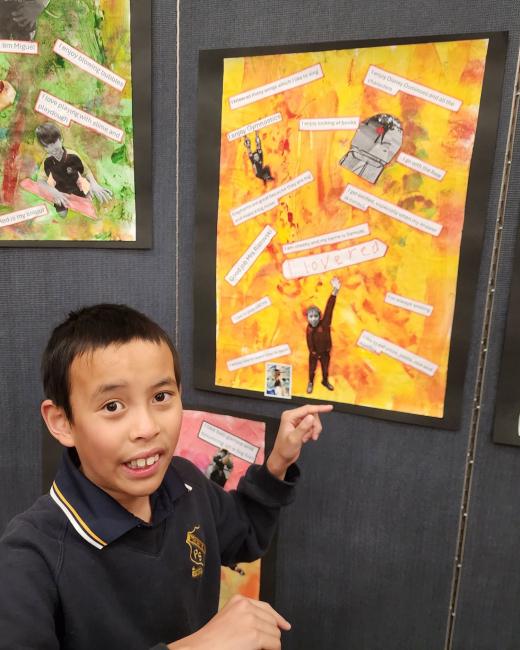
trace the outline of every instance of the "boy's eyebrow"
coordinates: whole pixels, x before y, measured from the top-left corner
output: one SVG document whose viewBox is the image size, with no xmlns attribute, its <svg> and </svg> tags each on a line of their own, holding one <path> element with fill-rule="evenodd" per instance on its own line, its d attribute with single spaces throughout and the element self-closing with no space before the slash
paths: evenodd
<svg viewBox="0 0 520 650">
<path fill-rule="evenodd" d="M 126 387 L 128 384 L 122 381 L 120 383 L 104 384 L 100 385 L 95 391 L 93 395 L 94 398 L 100 397 L 107 393 L 109 393 L 115 390 Z"/>
<path fill-rule="evenodd" d="M 100 385 L 95 391 L 93 395 L 94 398 L 100 397 L 106 394 L 118 389 L 125 388 L 128 386 L 128 382 L 123 381 L 115 383 L 105 384 Z M 167 386 L 177 385 L 176 378 L 172 376 L 168 376 L 161 379 L 150 387 L 154 390 L 160 388 Z"/>
<path fill-rule="evenodd" d="M 151 388 L 155 389 L 166 386 L 177 385 L 176 379 L 172 376 L 168 376 L 160 380 L 155 384 Z"/>
</svg>

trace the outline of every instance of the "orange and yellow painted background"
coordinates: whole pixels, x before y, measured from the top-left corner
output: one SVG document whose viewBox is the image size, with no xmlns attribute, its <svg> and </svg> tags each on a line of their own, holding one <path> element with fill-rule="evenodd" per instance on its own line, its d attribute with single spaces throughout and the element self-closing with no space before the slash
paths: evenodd
<svg viewBox="0 0 520 650">
<path fill-rule="evenodd" d="M 292 353 L 279 361 L 293 365 L 292 395 L 305 396 L 308 379 L 308 351 L 306 341 L 306 308 L 315 303 L 323 310 L 331 290 L 330 279 L 336 275 L 341 282 L 332 324 L 332 350 L 329 378 L 335 389 L 332 394 L 322 386 L 319 365 L 312 397 L 351 404 L 442 418 L 459 259 L 469 172 L 478 117 L 488 40 L 469 40 L 231 58 L 224 59 L 216 284 L 217 310 L 215 383 L 219 386 L 264 392 L 265 375 L 264 362 L 230 372 L 226 361 L 281 344 L 289 344 Z M 393 158 L 374 185 L 339 165 L 340 160 L 348 150 L 355 131 L 300 131 L 300 119 L 356 116 L 362 121 L 378 113 L 389 113 L 402 121 L 403 133 L 402 151 L 446 171 L 441 182 L 401 165 Z M 291 281 L 281 274 L 284 259 L 344 248 L 377 237 L 389 247 L 381 259 Z M 463 102 L 457 113 L 401 91 L 393 96 L 363 83 L 370 64 L 453 97 Z M 348 183 L 443 226 L 438 237 L 421 232 L 374 209 L 358 210 L 339 199 Z M 283 120 L 260 130 L 264 160 L 275 179 L 266 185 L 254 175 L 242 138 L 228 142 L 227 133 L 278 112 Z M 230 210 L 256 198 L 309 170 L 314 181 L 281 198 L 278 206 L 236 226 L 231 221 Z M 320 63 L 323 78 L 232 110 L 229 97 L 275 81 Z M 361 348 L 356 343 L 364 329 L 438 365 L 433 377 L 390 357 Z M 281 245 L 346 228 L 368 222 L 371 235 L 341 244 L 285 255 Z M 265 225 L 273 227 L 277 234 L 235 288 L 224 277 Z M 429 317 L 384 303 L 388 291 L 434 306 Z M 267 295 L 273 305 L 233 325 L 230 316 Z M 250 145 L 255 149 L 253 132 Z"/>
</svg>

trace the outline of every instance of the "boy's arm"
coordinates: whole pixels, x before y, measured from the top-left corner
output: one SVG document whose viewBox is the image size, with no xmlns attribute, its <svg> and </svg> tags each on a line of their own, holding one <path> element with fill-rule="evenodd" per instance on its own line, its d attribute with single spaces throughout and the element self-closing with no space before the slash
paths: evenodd
<svg viewBox="0 0 520 650">
<path fill-rule="evenodd" d="M 100 185 L 96 180 L 91 170 L 87 166 L 85 169 L 85 176 L 88 181 L 90 185 L 90 194 L 101 202 L 108 202 L 112 197 L 112 191 L 109 189 Z"/>
<path fill-rule="evenodd" d="M 341 284 L 339 278 L 335 277 L 331 279 L 332 290 L 331 294 L 328 299 L 325 311 L 322 321 L 323 327 L 330 327 L 332 321 L 332 317 L 337 295 L 341 287 Z"/>
<path fill-rule="evenodd" d="M 332 321 L 332 317 L 335 304 L 336 300 L 336 296 L 332 293 L 328 298 L 324 314 L 321 323 L 323 327 L 330 327 Z"/>
<path fill-rule="evenodd" d="M 62 206 L 67 208 L 71 206 L 67 194 L 59 191 L 48 181 L 52 178 L 52 174 L 48 175 L 45 169 L 45 161 L 43 161 L 38 172 L 37 181 L 36 181 L 43 191 L 51 196 L 53 202 L 57 205 Z"/>
<path fill-rule="evenodd" d="M 295 484 L 299 474 L 298 468 L 292 464 L 298 459 L 303 444 L 311 439 L 317 439 L 321 430 L 319 413 L 330 411 L 332 407 L 325 405 L 310 405 L 283 412 L 277 437 L 272 453 L 264 465 L 252 465 L 241 479 L 236 490 L 227 492 L 213 483 L 208 484 L 219 542 L 222 565 L 230 565 L 239 562 L 250 562 L 264 555 L 268 548 L 275 531 L 281 508 L 291 502 L 294 498 Z"/>
<path fill-rule="evenodd" d="M 87 180 L 89 184 L 89 194 L 97 199 L 101 202 L 107 202 L 112 198 L 112 194 L 111 190 L 100 185 L 95 178 L 93 173 L 88 164 L 86 164 L 76 152 L 72 150 L 69 150 L 68 154 L 77 156 L 83 168 L 81 172 Z"/>
<path fill-rule="evenodd" d="M 211 484 L 212 498 L 216 499 L 215 512 L 222 550 L 222 563 L 227 564 L 242 560 L 254 559 L 266 549 L 278 518 L 279 509 L 292 495 L 291 466 L 299 457 L 302 446 L 310 440 L 317 440 L 321 432 L 320 413 L 329 412 L 333 407 L 329 405 L 309 405 L 283 412 L 274 448 L 264 466 L 252 465 L 236 490 L 227 493 L 218 486 Z M 241 596 L 234 596 L 223 609 L 195 634 L 165 646 L 170 650 L 281 650 L 281 631 L 290 630 L 290 624 L 268 604 Z"/>
</svg>

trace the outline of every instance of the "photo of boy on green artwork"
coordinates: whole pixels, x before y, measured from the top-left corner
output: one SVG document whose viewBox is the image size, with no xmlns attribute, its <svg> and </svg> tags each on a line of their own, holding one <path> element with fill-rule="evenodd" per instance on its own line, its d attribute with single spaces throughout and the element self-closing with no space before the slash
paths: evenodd
<svg viewBox="0 0 520 650">
<path fill-rule="evenodd" d="M 145 14 L 151 10 L 132 0 L 0 0 L 0 246 L 21 245 L 65 245 L 146 247 L 139 237 L 136 183 L 147 176 L 138 172 L 139 163 L 134 160 L 134 140 L 137 118 L 131 89 L 140 79 L 131 59 L 133 37 L 131 24 L 133 13 Z M 145 22 L 140 22 L 141 40 L 149 39 Z"/>
</svg>

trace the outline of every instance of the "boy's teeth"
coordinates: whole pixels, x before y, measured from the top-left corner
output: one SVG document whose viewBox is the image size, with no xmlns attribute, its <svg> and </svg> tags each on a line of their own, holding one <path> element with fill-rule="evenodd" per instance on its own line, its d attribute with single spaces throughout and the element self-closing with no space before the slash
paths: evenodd
<svg viewBox="0 0 520 650">
<path fill-rule="evenodd" d="M 132 469 L 141 469 L 148 466 L 151 466 L 159 460 L 159 454 L 150 457 L 135 459 L 125 464 Z"/>
</svg>

